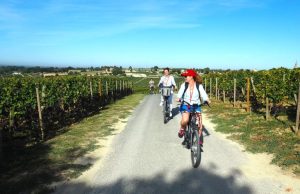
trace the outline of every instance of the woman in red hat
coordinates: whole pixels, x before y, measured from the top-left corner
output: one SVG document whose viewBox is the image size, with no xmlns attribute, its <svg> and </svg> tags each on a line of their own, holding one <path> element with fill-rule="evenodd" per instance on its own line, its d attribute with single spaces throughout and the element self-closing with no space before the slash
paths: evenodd
<svg viewBox="0 0 300 194">
<path fill-rule="evenodd" d="M 201 101 L 210 103 L 208 96 L 203 87 L 201 78 L 194 70 L 190 69 L 189 69 L 180 75 L 184 77 L 185 77 L 185 83 L 182 84 L 178 92 L 178 97 L 179 99 L 182 103 L 180 107 L 180 111 L 182 114 L 182 118 L 180 124 L 180 129 L 178 133 L 178 135 L 181 139 L 183 137 L 186 129 L 187 124 L 189 120 L 190 113 L 192 109 L 195 109 L 197 113 L 198 117 L 198 123 L 200 123 L 201 105 L 200 107 Z M 199 125 L 199 134 L 201 137 L 202 131 L 202 125 Z M 200 144 L 203 144 L 202 138 L 200 138 Z M 183 145 L 185 142 L 184 140 Z"/>
</svg>

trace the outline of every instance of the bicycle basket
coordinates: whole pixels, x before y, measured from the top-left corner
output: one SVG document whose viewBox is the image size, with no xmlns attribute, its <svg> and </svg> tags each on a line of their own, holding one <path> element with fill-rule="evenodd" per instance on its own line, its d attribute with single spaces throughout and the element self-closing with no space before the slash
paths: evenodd
<svg viewBox="0 0 300 194">
<path fill-rule="evenodd" d="M 171 94 L 171 88 L 162 88 L 162 95 L 165 96 L 170 96 Z"/>
</svg>

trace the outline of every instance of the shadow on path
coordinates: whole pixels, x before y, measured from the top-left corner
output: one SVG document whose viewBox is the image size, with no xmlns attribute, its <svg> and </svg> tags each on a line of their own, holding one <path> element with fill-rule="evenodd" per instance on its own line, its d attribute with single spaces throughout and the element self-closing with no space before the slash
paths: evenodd
<svg viewBox="0 0 300 194">
<path fill-rule="evenodd" d="M 191 169 L 186 171 L 182 171 L 177 178 L 172 177 L 171 181 L 165 178 L 165 173 L 158 173 L 155 177 L 147 179 L 148 178 L 137 178 L 133 179 L 123 178 L 118 179 L 116 182 L 104 185 L 95 186 L 95 187 L 88 186 L 84 183 L 72 184 L 66 186 L 71 190 L 60 192 L 56 192 L 59 193 L 105 193 L 148 193 L 146 194 L 155 193 L 168 193 L 172 194 L 191 193 L 219 193 L 217 194 L 225 193 L 232 194 L 236 193 L 243 194 L 249 194 L 254 193 L 249 186 L 243 184 L 238 182 L 239 178 L 241 174 L 239 170 L 234 170 L 228 175 L 224 177 L 213 173 L 204 169 Z M 215 165 L 210 165 L 210 170 L 214 172 Z M 105 177 L 99 177 L 99 180 L 105 180 Z"/>
<path fill-rule="evenodd" d="M 174 117 L 179 114 L 180 114 L 180 108 L 178 106 L 172 109 L 173 118 Z"/>
</svg>

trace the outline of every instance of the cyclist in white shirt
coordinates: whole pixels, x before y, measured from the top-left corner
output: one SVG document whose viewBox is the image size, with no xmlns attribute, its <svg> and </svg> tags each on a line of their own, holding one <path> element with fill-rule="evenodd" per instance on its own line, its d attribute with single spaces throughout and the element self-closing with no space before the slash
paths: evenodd
<svg viewBox="0 0 300 194">
<path fill-rule="evenodd" d="M 150 86 L 149 91 L 150 89 L 150 94 L 153 94 L 154 92 L 154 86 L 155 82 L 151 79 L 149 82 L 149 88 Z"/>
<path fill-rule="evenodd" d="M 172 87 L 171 90 L 171 94 L 169 98 L 168 99 L 168 100 L 170 104 L 170 117 L 172 117 L 172 101 L 173 93 L 173 89 L 177 89 L 177 87 L 173 76 L 171 74 L 170 76 L 169 68 L 164 68 L 163 72 L 164 74 L 161 78 L 158 84 L 158 85 L 160 88 L 163 87 Z M 163 104 L 164 99 L 162 95 L 161 98 L 160 106 L 164 105 Z"/>
</svg>

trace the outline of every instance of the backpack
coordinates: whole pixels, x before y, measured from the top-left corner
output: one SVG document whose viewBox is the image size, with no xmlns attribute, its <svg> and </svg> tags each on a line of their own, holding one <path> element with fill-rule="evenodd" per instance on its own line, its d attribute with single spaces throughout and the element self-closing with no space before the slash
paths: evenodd
<svg viewBox="0 0 300 194">
<path fill-rule="evenodd" d="M 184 91 L 182 95 L 182 100 L 184 97 L 185 93 L 188 88 L 188 84 L 190 83 L 186 82 L 185 83 L 185 87 Z M 199 89 L 199 85 L 200 85 L 197 81 L 196 83 L 196 87 L 198 91 L 200 101 L 201 101 L 201 97 Z"/>
</svg>

